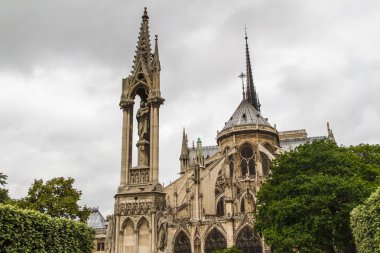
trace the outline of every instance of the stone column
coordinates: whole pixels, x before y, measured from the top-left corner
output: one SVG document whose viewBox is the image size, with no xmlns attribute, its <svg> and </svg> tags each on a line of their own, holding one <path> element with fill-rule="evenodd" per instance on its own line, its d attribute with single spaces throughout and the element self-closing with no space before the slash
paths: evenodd
<svg viewBox="0 0 380 253">
<path fill-rule="evenodd" d="M 132 145 L 133 123 L 133 107 L 134 101 L 127 100 L 120 103 L 120 106 L 123 111 L 123 120 L 122 139 L 122 143 L 121 166 L 121 175 L 120 186 L 125 186 L 128 182 L 128 174 L 129 170 L 132 166 Z"/>
<path fill-rule="evenodd" d="M 148 100 L 151 107 L 150 112 L 151 112 L 150 119 L 150 182 L 157 183 L 158 183 L 159 158 L 159 108 L 162 103 L 163 103 L 164 99 L 158 96 L 147 99 Z"/>
</svg>

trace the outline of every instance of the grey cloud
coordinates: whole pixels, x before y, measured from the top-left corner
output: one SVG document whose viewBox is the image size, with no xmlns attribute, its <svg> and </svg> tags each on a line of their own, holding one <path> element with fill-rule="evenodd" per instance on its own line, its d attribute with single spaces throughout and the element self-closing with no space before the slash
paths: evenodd
<svg viewBox="0 0 380 253">
<path fill-rule="evenodd" d="M 70 176 L 75 178 L 77 188 L 83 190 L 83 203 L 92 206 L 99 206 L 104 213 L 112 212 L 114 194 L 119 182 L 121 131 L 121 113 L 118 108 L 122 78 L 127 76 L 131 69 L 143 7 L 148 6 L 151 35 L 158 34 L 162 69 L 161 76 L 162 95 L 167 99 L 161 110 L 160 141 L 160 179 L 166 183 L 175 179 L 179 170 L 179 150 L 181 142 L 182 127 L 186 127 L 190 141 L 200 137 L 205 145 L 215 145 L 216 130 L 221 130 L 241 100 L 241 82 L 237 75 L 245 69 L 243 24 L 247 24 L 251 56 L 253 63 L 255 83 L 263 106 L 261 113 L 281 130 L 306 128 L 310 135 L 326 135 L 325 123 L 329 120 L 339 143 L 347 145 L 364 142 L 379 143 L 380 137 L 377 128 L 380 122 L 378 110 L 379 76 L 379 1 L 296 1 L 218 1 L 129 1 L 113 0 L 109 1 L 89 0 L 71 2 L 40 0 L 31 2 L 4 0 L 0 9 L 0 120 L 0 169 L 9 175 L 9 186 L 12 197 L 24 196 L 34 178 L 48 179 L 54 176 Z"/>
</svg>

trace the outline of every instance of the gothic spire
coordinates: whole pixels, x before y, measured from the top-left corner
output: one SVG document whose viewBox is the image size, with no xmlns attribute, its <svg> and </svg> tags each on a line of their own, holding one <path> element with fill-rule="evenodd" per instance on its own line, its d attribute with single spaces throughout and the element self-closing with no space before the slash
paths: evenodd
<svg viewBox="0 0 380 253">
<path fill-rule="evenodd" d="M 149 17 L 147 13 L 147 9 L 145 6 L 144 11 L 142 18 L 142 21 L 139 34 L 136 50 L 135 53 L 133 71 L 136 71 L 137 66 L 138 66 L 140 61 L 149 70 L 150 67 L 151 57 L 150 39 L 149 32 L 149 25 L 148 23 Z"/>
<path fill-rule="evenodd" d="M 181 157 L 187 157 L 189 152 L 188 148 L 188 144 L 187 135 L 185 132 L 185 128 L 183 128 L 182 144 L 181 151 Z"/>
<path fill-rule="evenodd" d="M 159 57 L 158 44 L 158 37 L 159 36 L 155 35 L 155 48 L 153 57 L 152 66 L 153 70 L 158 71 L 158 73 L 161 69 Z"/>
<path fill-rule="evenodd" d="M 179 157 L 180 163 L 180 169 L 181 167 L 180 173 L 182 173 L 186 172 L 189 166 L 189 152 L 187 135 L 185 132 L 185 128 L 183 128 L 182 144 L 180 158 Z"/>
<path fill-rule="evenodd" d="M 248 40 L 247 33 L 245 27 L 245 38 L 246 68 L 246 98 L 250 104 L 252 104 L 256 110 L 260 111 L 260 106 L 261 106 L 258 100 L 258 97 L 255 88 L 253 80 L 253 76 L 252 71 L 250 57 L 249 53 Z"/>
</svg>

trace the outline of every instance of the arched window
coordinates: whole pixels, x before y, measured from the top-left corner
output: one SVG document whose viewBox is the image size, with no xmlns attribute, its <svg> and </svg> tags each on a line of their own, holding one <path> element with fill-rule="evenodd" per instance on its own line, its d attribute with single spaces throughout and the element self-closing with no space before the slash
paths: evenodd
<svg viewBox="0 0 380 253">
<path fill-rule="evenodd" d="M 207 236 L 205 242 L 205 253 L 211 253 L 215 250 L 219 249 L 223 249 L 227 248 L 227 245 L 225 237 L 222 234 L 218 229 L 214 228 Z"/>
<path fill-rule="evenodd" d="M 261 152 L 261 154 L 260 152 L 262 165 L 263 176 L 268 176 L 270 170 L 271 162 L 269 158 L 266 154 Z"/>
<path fill-rule="evenodd" d="M 216 211 L 216 215 L 219 217 L 224 216 L 224 199 L 225 198 L 221 197 L 218 202 L 217 205 Z"/>
<path fill-rule="evenodd" d="M 245 212 L 245 204 L 244 197 L 241 201 L 241 207 L 240 205 L 241 209 L 240 207 L 241 210 L 239 211 L 244 212 Z"/>
<path fill-rule="evenodd" d="M 191 244 L 189 239 L 187 235 L 182 231 L 180 231 L 177 236 L 175 240 L 174 247 L 174 253 L 191 253 Z"/>
<path fill-rule="evenodd" d="M 261 240 L 258 236 L 254 235 L 253 229 L 251 227 L 247 226 L 246 225 L 239 233 L 236 239 L 235 245 L 243 252 L 241 253 L 262 253 L 263 251 Z"/>
<path fill-rule="evenodd" d="M 246 194 L 245 194 L 243 198 L 241 200 L 240 207 L 240 211 L 243 212 L 253 212 L 255 208 L 255 204 L 253 195 L 250 193 Z"/>
<path fill-rule="evenodd" d="M 234 163 L 233 158 L 231 155 L 229 158 L 229 175 L 232 179 L 234 172 Z"/>
<path fill-rule="evenodd" d="M 255 170 L 254 153 L 252 147 L 248 145 L 246 145 L 242 147 L 241 152 L 241 176 L 245 177 L 246 175 L 255 176 Z"/>
</svg>

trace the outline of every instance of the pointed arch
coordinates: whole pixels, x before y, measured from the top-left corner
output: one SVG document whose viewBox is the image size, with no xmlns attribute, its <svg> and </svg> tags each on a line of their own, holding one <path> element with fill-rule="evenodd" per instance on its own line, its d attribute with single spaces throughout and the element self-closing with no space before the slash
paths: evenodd
<svg viewBox="0 0 380 253">
<path fill-rule="evenodd" d="M 123 234 L 122 241 L 123 239 L 123 244 L 126 253 L 133 253 L 135 250 L 135 237 L 136 239 L 135 231 L 136 231 L 134 222 L 129 217 L 125 219 L 122 224 Z"/>
<path fill-rule="evenodd" d="M 235 165 L 234 156 L 232 155 L 231 154 L 228 158 L 228 164 L 229 172 L 229 176 L 231 179 L 234 175 Z"/>
<path fill-rule="evenodd" d="M 177 231 L 174 242 L 173 249 L 174 253 L 191 253 L 191 245 L 190 240 L 188 234 L 183 230 L 181 229 Z"/>
<path fill-rule="evenodd" d="M 201 239 L 199 229 L 198 227 L 195 228 L 193 244 L 194 246 L 194 253 L 201 253 Z"/>
<path fill-rule="evenodd" d="M 216 215 L 219 217 L 221 217 L 225 215 L 225 209 L 224 200 L 224 196 L 218 199 L 220 200 L 217 201 L 216 210 Z"/>
<path fill-rule="evenodd" d="M 255 235 L 253 229 L 250 225 L 247 225 L 242 227 L 238 232 L 237 230 L 237 236 L 235 242 L 236 247 L 238 247 L 242 252 L 243 253 L 262 253 L 263 251 L 262 243 L 261 238 L 257 235 Z"/>
<path fill-rule="evenodd" d="M 138 252 L 148 252 L 150 251 L 151 243 L 151 234 L 150 229 L 149 222 L 145 216 L 141 217 L 137 224 L 138 242 Z"/>
<path fill-rule="evenodd" d="M 204 247 L 205 253 L 212 253 L 214 250 L 219 249 L 223 249 L 227 248 L 227 245 L 226 238 L 220 230 L 215 227 L 214 227 L 206 234 L 206 238 L 205 240 Z"/>
<path fill-rule="evenodd" d="M 148 220 L 145 216 L 142 216 L 138 221 L 136 224 L 136 228 L 139 229 L 140 229 L 140 228 L 144 222 L 145 225 L 146 223 L 149 229 L 151 228 L 150 224 Z"/>
<path fill-rule="evenodd" d="M 201 240 L 199 236 L 197 236 L 196 238 L 195 236 L 194 243 L 194 253 L 201 253 Z"/>
<path fill-rule="evenodd" d="M 128 217 L 122 222 L 122 223 L 121 227 L 123 231 L 125 229 L 127 225 L 131 225 L 135 231 L 136 228 L 135 225 L 132 219 Z"/>
<path fill-rule="evenodd" d="M 255 206 L 256 207 L 254 194 L 250 191 L 244 191 L 242 195 L 240 201 L 240 211 L 243 212 L 252 212 L 255 210 Z"/>
</svg>

